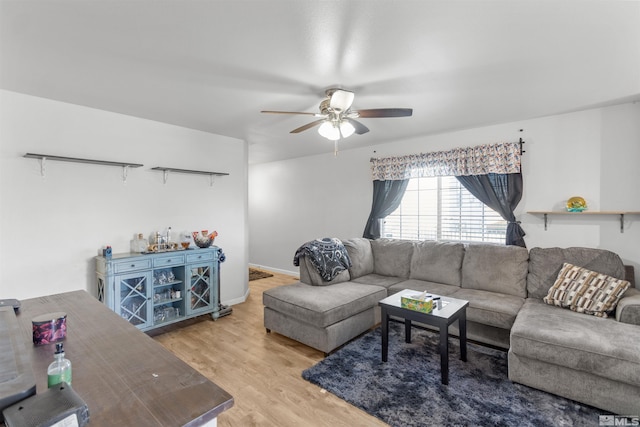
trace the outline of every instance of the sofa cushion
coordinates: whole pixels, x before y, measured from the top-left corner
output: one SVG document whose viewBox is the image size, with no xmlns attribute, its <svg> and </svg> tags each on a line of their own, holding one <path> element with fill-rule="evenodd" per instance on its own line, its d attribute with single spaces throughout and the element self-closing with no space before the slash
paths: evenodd
<svg viewBox="0 0 640 427">
<path fill-rule="evenodd" d="M 352 282 L 335 284 L 330 286 L 313 286 L 302 283 L 280 286 L 266 290 L 263 294 L 263 305 L 274 310 L 318 327 L 323 328 L 345 319 L 377 305 L 380 300 L 386 297 L 387 293 L 385 288 Z"/>
<path fill-rule="evenodd" d="M 506 294 L 480 290 L 463 288 L 450 295 L 454 298 L 470 301 L 467 310 L 467 320 L 504 329 L 510 329 L 515 321 L 519 311 L 525 302 L 524 298 Z"/>
<path fill-rule="evenodd" d="M 390 239 L 378 239 L 376 240 L 371 240 L 371 245 L 374 261 L 374 273 L 385 276 L 392 276 L 404 278 L 409 278 L 409 274 L 412 254 L 414 249 L 414 243 L 409 241 Z"/>
<path fill-rule="evenodd" d="M 564 262 L 555 283 L 543 299 L 545 303 L 569 309 L 580 313 L 591 314 L 598 317 L 608 317 L 606 312 L 613 312 L 619 300 L 630 285 L 628 281 L 615 278 Z"/>
<path fill-rule="evenodd" d="M 412 279 L 404 280 L 389 287 L 388 290 L 389 295 L 396 293 L 405 289 L 408 289 L 418 291 L 427 291 L 432 294 L 444 296 L 452 294 L 460 289 L 458 286 L 455 286 L 437 283 L 422 280 Z"/>
<path fill-rule="evenodd" d="M 529 253 L 529 273 L 527 277 L 527 286 L 528 296 L 540 299 L 544 298 L 555 281 L 560 270 L 565 262 L 617 278 L 625 278 L 624 264 L 618 255 L 612 252 L 602 249 L 571 247 L 569 248 L 532 248 Z"/>
<path fill-rule="evenodd" d="M 397 283 L 404 281 L 406 279 L 392 276 L 385 276 L 373 273 L 363 276 L 357 278 L 352 280 L 353 282 L 371 285 L 377 286 L 381 286 L 387 288 Z"/>
<path fill-rule="evenodd" d="M 640 327 L 609 319 L 585 315 L 545 304 L 541 300 L 529 298 L 521 309 L 511 330 L 510 343 L 512 352 L 518 355 L 548 363 L 590 373 L 613 380 L 633 385 L 640 384 L 640 353 L 634 343 L 640 342 Z"/>
<path fill-rule="evenodd" d="M 411 261 L 409 278 L 456 286 L 460 286 L 461 280 L 461 268 L 465 249 L 463 243 L 428 241 L 423 241 L 415 244 Z"/>
<path fill-rule="evenodd" d="M 483 290 L 511 295 L 523 298 L 527 297 L 526 290 L 526 280 L 528 268 L 528 252 L 526 248 L 515 246 L 509 246 L 485 244 L 470 244 L 466 247 L 462 267 L 462 288 Z"/>
<path fill-rule="evenodd" d="M 337 274 L 335 278 L 329 281 L 325 281 L 307 256 L 302 256 L 300 259 L 300 281 L 306 284 L 317 286 L 324 286 L 350 281 L 350 274 L 349 270 L 344 270 Z"/>
<path fill-rule="evenodd" d="M 343 243 L 350 257 L 352 265 L 349 270 L 351 278 L 351 280 L 374 272 L 374 260 L 370 240 L 365 238 L 351 238 L 353 239 L 344 240 Z"/>
</svg>

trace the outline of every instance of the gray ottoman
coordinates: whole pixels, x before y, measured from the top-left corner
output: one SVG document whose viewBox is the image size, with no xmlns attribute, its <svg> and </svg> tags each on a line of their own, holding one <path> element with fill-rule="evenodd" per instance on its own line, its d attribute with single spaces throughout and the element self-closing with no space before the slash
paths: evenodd
<svg viewBox="0 0 640 427">
<path fill-rule="evenodd" d="M 300 283 L 273 288 L 263 292 L 264 316 L 264 325 L 268 332 L 273 331 L 317 349 L 327 354 L 378 324 L 380 320 L 378 302 L 388 295 L 384 287 L 349 282 L 320 286 L 314 286 Z"/>
</svg>

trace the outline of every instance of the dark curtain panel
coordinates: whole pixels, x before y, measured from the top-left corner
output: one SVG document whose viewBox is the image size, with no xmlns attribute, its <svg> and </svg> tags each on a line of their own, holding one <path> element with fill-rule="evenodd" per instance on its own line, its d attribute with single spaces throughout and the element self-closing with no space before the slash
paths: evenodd
<svg viewBox="0 0 640 427">
<path fill-rule="evenodd" d="M 401 201 L 409 181 L 408 179 L 405 180 L 373 180 L 373 196 L 372 209 L 364 231 L 363 237 L 371 239 L 375 239 L 380 238 L 381 232 L 381 220 L 397 209 Z"/>
<path fill-rule="evenodd" d="M 493 174 L 469 176 L 457 176 L 458 181 L 472 194 L 486 205 L 501 215 L 508 223 L 506 233 L 506 244 L 527 247 L 523 238 L 526 234 L 517 221 L 513 212 L 520 201 L 522 196 L 523 188 L 522 173 L 514 173 L 512 174 Z"/>
</svg>

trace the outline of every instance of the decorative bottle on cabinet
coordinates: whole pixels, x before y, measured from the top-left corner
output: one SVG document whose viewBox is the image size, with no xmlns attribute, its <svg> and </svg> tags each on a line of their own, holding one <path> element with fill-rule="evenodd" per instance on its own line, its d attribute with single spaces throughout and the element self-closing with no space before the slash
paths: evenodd
<svg viewBox="0 0 640 427">
<path fill-rule="evenodd" d="M 135 239 L 131 241 L 131 252 L 134 253 L 141 253 L 147 251 L 148 247 L 148 242 L 144 237 L 142 233 L 139 233 Z"/>
</svg>

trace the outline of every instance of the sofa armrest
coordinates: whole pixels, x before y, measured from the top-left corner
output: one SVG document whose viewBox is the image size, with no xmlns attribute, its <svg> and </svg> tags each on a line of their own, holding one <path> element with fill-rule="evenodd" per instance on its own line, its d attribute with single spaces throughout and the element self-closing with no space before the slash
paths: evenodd
<svg viewBox="0 0 640 427">
<path fill-rule="evenodd" d="M 624 297 L 619 300 L 616 310 L 616 320 L 623 323 L 635 324 L 640 326 L 640 291 L 634 288 L 630 288 L 625 292 Z"/>
</svg>

